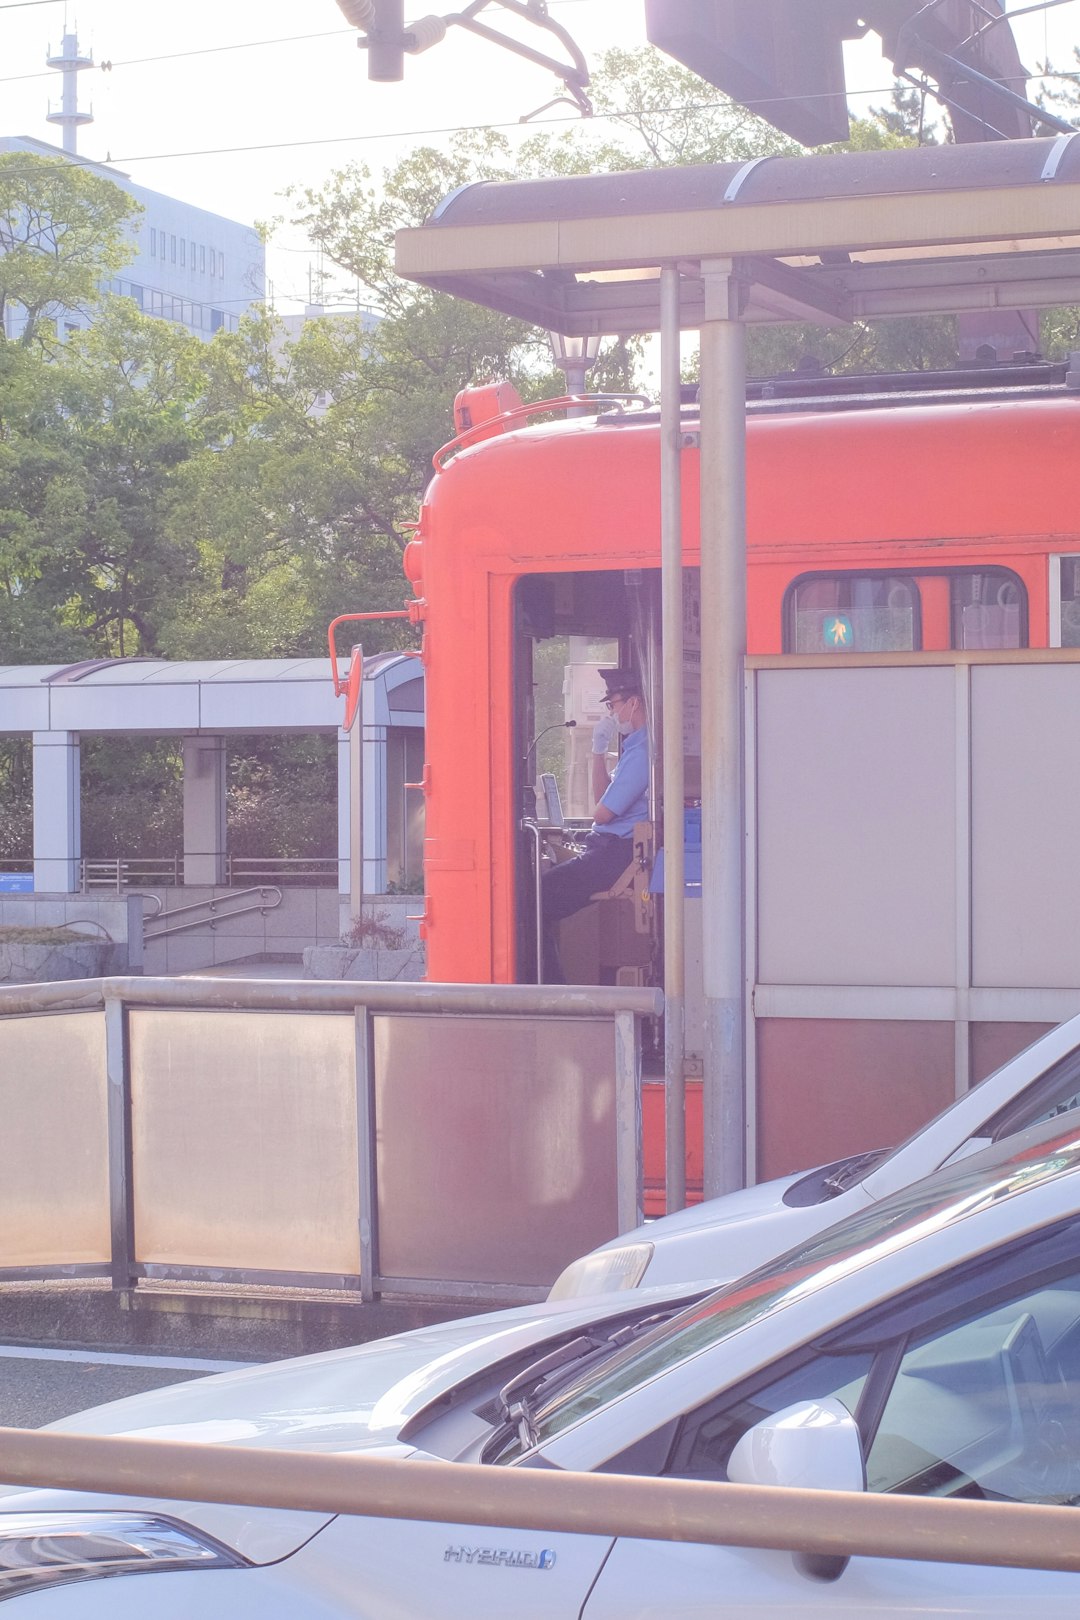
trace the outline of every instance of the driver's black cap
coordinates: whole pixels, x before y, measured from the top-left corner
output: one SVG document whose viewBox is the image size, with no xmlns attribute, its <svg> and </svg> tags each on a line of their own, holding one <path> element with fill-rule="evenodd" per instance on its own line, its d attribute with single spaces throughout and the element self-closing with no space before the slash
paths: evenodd
<svg viewBox="0 0 1080 1620">
<path fill-rule="evenodd" d="M 608 699 L 617 694 L 642 696 L 642 688 L 639 676 L 632 668 L 613 668 L 611 669 L 601 669 L 599 673 L 606 685 Z"/>
</svg>

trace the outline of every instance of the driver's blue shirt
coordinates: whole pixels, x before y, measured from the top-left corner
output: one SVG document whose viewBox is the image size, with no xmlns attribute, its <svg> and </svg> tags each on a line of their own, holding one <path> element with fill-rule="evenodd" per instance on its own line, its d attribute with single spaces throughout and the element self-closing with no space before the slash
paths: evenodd
<svg viewBox="0 0 1080 1620">
<path fill-rule="evenodd" d="M 632 836 L 635 824 L 649 819 L 648 798 L 650 767 L 647 725 L 624 737 L 621 753 L 608 786 L 598 802 L 613 813 L 614 820 L 603 824 L 593 823 L 592 832 L 624 838 Z"/>
</svg>

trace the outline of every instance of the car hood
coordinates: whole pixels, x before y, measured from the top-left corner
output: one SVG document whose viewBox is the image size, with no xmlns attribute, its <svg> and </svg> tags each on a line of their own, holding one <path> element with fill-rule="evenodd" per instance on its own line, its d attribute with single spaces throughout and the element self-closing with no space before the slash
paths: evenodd
<svg viewBox="0 0 1080 1620">
<path fill-rule="evenodd" d="M 52 1431 L 329 1453 L 349 1452 L 404 1457 L 415 1451 L 398 1437 L 411 1417 L 462 1381 L 549 1338 L 622 1313 L 654 1296 L 658 1305 L 692 1291 L 642 1289 L 631 1300 L 625 1293 L 582 1301 L 534 1305 L 432 1326 L 341 1350 L 239 1370 L 150 1391 L 79 1413 L 47 1426 Z M 111 1506 L 168 1513 L 212 1535 L 254 1563 L 268 1563 L 289 1555 L 331 1520 L 329 1515 L 0 1486 L 0 1513 Z"/>
<path fill-rule="evenodd" d="M 870 1201 L 869 1194 L 858 1183 L 836 1198 L 806 1204 L 785 1202 L 785 1193 L 815 1172 L 802 1171 L 695 1205 L 641 1227 L 603 1246 L 613 1250 L 637 1243 L 648 1243 L 653 1250 L 642 1281 L 651 1289 L 671 1288 L 693 1278 L 699 1289 L 724 1284 L 752 1270 Z"/>
</svg>

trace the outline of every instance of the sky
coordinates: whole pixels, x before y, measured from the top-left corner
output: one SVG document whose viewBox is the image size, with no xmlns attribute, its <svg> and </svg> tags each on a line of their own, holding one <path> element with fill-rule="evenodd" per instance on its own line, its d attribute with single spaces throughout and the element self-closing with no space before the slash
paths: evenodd
<svg viewBox="0 0 1080 1620">
<path fill-rule="evenodd" d="M 268 221 L 286 212 L 285 187 L 319 186 L 333 169 L 358 159 L 377 172 L 422 142 L 440 143 L 455 126 L 478 124 L 515 128 L 554 94 L 550 73 L 455 27 L 440 46 L 407 61 L 404 82 L 386 85 L 368 83 L 365 57 L 334 0 L 185 0 L 181 7 L 150 0 L 0 0 L 0 135 L 26 135 L 62 144 L 62 131 L 44 121 L 50 103 L 59 104 L 61 77 L 44 66 L 49 50 L 58 51 L 65 28 L 75 31 L 96 65 L 80 75 L 80 106 L 95 116 L 79 133 L 79 152 L 112 163 L 143 185 L 245 222 Z M 642 0 L 548 0 L 550 17 L 569 30 L 590 62 L 609 46 L 634 47 L 646 43 Z M 1073 69 L 1072 46 L 1080 41 L 1080 0 L 1060 0 L 1042 14 L 1017 17 L 1014 27 L 1028 67 L 1047 59 Z M 316 283 L 319 265 L 302 235 L 286 224 L 275 232 L 267 263 L 275 305 L 283 314 L 302 307 Z M 848 48 L 848 81 L 853 112 L 887 100 L 892 77 L 872 37 Z M 418 0 L 406 8 L 409 17 L 455 10 L 451 0 Z M 493 3 L 483 16 L 492 26 L 514 28 L 510 16 Z M 557 55 L 558 43 L 534 28 L 517 33 Z M 1009 10 L 1020 11 L 1033 0 L 1009 0 Z M 571 110 L 557 108 L 545 118 L 563 119 Z"/>
</svg>

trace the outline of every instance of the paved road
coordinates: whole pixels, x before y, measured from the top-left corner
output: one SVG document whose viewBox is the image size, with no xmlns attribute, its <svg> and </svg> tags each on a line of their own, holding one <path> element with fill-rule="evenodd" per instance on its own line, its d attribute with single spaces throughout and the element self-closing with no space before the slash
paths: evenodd
<svg viewBox="0 0 1080 1620">
<path fill-rule="evenodd" d="M 74 1412 L 135 1393 L 242 1366 L 242 1362 L 124 1354 L 110 1355 L 94 1352 L 40 1350 L 0 1345 L 0 1426 L 37 1427 Z"/>
</svg>

